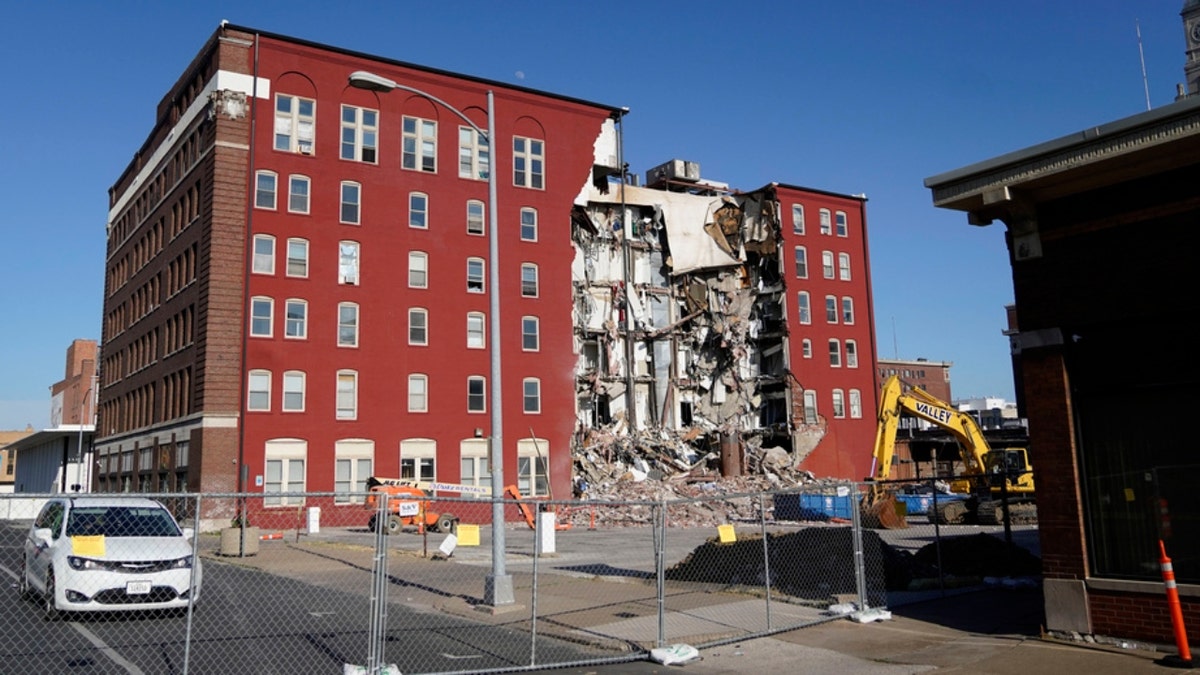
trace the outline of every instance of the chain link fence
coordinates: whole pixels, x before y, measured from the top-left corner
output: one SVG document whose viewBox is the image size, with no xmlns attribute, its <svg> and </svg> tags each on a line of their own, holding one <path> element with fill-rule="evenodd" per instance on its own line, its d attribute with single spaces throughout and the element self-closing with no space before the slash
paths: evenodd
<svg viewBox="0 0 1200 675">
<path fill-rule="evenodd" d="M 0 571 L 11 579 L 11 600 L 2 605 L 7 630 L 0 632 L 0 662 L 23 672 L 203 673 L 239 671 L 261 673 L 456 673 L 514 671 L 642 660 L 655 647 L 679 643 L 705 648 L 842 618 L 846 612 L 884 608 L 904 593 L 952 586 L 934 565 L 932 582 L 912 564 L 917 552 L 956 527 L 924 522 L 918 508 L 908 511 L 906 529 L 880 530 L 861 527 L 860 498 L 865 486 L 850 483 L 776 492 L 732 495 L 699 488 L 694 498 L 653 501 L 593 501 L 503 500 L 504 523 L 493 523 L 491 499 L 337 493 L 231 494 L 0 495 Z M 161 515 L 153 505 L 166 507 L 168 527 L 152 536 L 115 529 L 84 534 L 79 521 L 108 509 L 142 509 L 139 515 Z M 53 571 L 59 606 L 46 605 L 46 571 Z M 493 559 L 493 535 L 503 535 L 503 560 Z"/>
</svg>

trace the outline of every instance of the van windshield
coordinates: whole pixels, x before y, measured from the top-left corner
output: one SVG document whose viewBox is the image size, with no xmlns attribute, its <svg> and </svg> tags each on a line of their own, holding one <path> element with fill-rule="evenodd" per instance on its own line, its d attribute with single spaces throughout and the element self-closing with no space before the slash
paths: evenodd
<svg viewBox="0 0 1200 675">
<path fill-rule="evenodd" d="M 143 507 L 106 506 L 102 507 L 81 507 L 70 510 L 66 528 L 66 536 L 89 536 L 102 535 L 108 537 L 157 537 L 180 536 L 181 532 L 168 512 L 163 508 Z"/>
</svg>

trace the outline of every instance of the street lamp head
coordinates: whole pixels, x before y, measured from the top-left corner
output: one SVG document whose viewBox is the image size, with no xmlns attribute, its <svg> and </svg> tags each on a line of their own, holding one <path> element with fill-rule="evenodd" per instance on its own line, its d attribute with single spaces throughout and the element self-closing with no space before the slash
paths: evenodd
<svg viewBox="0 0 1200 675">
<path fill-rule="evenodd" d="M 390 91 L 397 88 L 397 83 L 393 80 L 375 74 L 367 71 L 355 71 L 349 75 L 349 84 L 354 87 L 373 91 L 384 92 Z"/>
</svg>

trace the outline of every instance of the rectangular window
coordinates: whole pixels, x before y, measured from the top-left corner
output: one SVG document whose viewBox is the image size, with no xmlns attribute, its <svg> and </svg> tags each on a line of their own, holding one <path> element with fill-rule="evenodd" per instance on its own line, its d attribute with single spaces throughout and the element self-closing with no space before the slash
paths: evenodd
<svg viewBox="0 0 1200 675">
<path fill-rule="evenodd" d="M 850 368 L 858 368 L 856 341 L 852 340 L 846 340 L 845 344 L 846 358 L 846 365 Z"/>
<path fill-rule="evenodd" d="M 525 351 L 538 351 L 540 348 L 540 339 L 539 318 L 528 316 L 522 318 L 522 349 Z"/>
<path fill-rule="evenodd" d="M 358 344 L 358 314 L 359 310 L 358 305 L 351 303 L 340 303 L 338 307 L 338 327 L 337 342 L 338 346 L 351 347 L 356 347 Z"/>
<path fill-rule="evenodd" d="M 477 180 L 487 180 L 490 172 L 490 149 L 488 141 L 484 134 L 479 133 L 470 127 L 459 126 L 459 177 Z"/>
<path fill-rule="evenodd" d="M 427 273 L 428 263 L 427 254 L 423 252 L 413 251 L 409 253 L 409 259 L 408 286 L 412 288 L 427 288 L 428 284 L 428 277 Z"/>
<path fill-rule="evenodd" d="M 467 347 L 471 349 L 481 349 L 485 348 L 485 314 L 472 312 L 467 314 Z"/>
<path fill-rule="evenodd" d="M 274 260 L 275 238 L 269 235 L 255 235 L 253 239 L 253 253 L 252 272 L 258 274 L 274 274 Z"/>
<path fill-rule="evenodd" d="M 359 281 L 360 270 L 359 259 L 360 247 L 357 242 L 349 241 L 341 241 L 339 244 L 339 283 L 347 285 L 357 285 Z"/>
<path fill-rule="evenodd" d="M 803 247 L 796 247 L 794 251 L 795 261 L 795 274 L 797 278 L 807 278 L 807 258 L 806 249 Z"/>
<path fill-rule="evenodd" d="M 484 293 L 484 260 L 477 258 L 469 258 L 467 261 L 467 291 L 473 293 Z"/>
<path fill-rule="evenodd" d="M 817 397 L 815 390 L 805 390 L 803 394 L 804 404 L 804 420 L 806 424 L 818 424 Z"/>
<path fill-rule="evenodd" d="M 483 202 L 476 200 L 470 200 L 466 202 L 467 217 L 466 221 L 467 227 L 467 233 L 474 235 L 483 235 L 485 230 L 485 208 Z"/>
<path fill-rule="evenodd" d="M 274 148 L 279 151 L 312 154 L 314 149 L 315 125 L 315 100 L 280 94 L 276 98 L 274 133 Z"/>
<path fill-rule="evenodd" d="M 485 378 L 477 376 L 468 377 L 468 412 L 475 413 L 479 413 L 486 412 Z"/>
<path fill-rule="evenodd" d="M 378 138 L 378 111 L 346 105 L 342 105 L 341 130 L 341 144 L 340 157 L 346 160 L 359 161 L 367 163 L 376 163 L 376 153 Z"/>
<path fill-rule="evenodd" d="M 848 253 L 840 253 L 838 257 L 839 267 L 839 279 L 843 281 L 847 281 L 851 280 L 850 261 L 850 257 Z"/>
<path fill-rule="evenodd" d="M 265 171 L 257 171 L 256 176 L 255 207 L 261 209 L 265 209 L 274 210 L 276 207 L 277 177 L 273 172 Z"/>
<path fill-rule="evenodd" d="M 460 461 L 460 484 L 480 487 L 490 487 L 491 481 L 490 463 L 486 456 L 461 456 Z M 462 496 L 473 498 L 485 498 L 477 493 L 471 493 Z"/>
<path fill-rule="evenodd" d="M 825 279 L 834 279 L 835 277 L 834 260 L 833 253 L 829 251 L 822 251 L 822 261 L 823 275 Z"/>
<path fill-rule="evenodd" d="M 248 373 L 248 385 L 247 410 L 254 411 L 270 411 L 271 372 L 264 370 L 253 370 Z"/>
<path fill-rule="evenodd" d="M 526 241 L 536 241 L 538 234 L 538 221 L 536 209 L 530 208 L 522 208 L 520 214 L 521 221 L 520 236 L 521 240 Z"/>
<path fill-rule="evenodd" d="M 806 359 L 812 358 L 812 347 L 811 340 L 807 339 L 802 339 L 802 357 Z"/>
<path fill-rule="evenodd" d="M 839 389 L 835 389 L 832 393 L 833 414 L 835 418 L 845 418 L 845 410 L 844 395 L 843 391 Z"/>
<path fill-rule="evenodd" d="M 291 175 L 289 181 L 288 212 L 295 213 L 305 214 L 309 213 L 310 203 L 310 181 L 307 177 L 298 175 Z"/>
<path fill-rule="evenodd" d="M 537 265 L 530 263 L 525 263 L 521 265 L 521 293 L 523 297 L 538 297 L 538 270 Z"/>
<path fill-rule="evenodd" d="M 824 235 L 828 235 L 832 234 L 831 217 L 830 211 L 826 209 L 821 209 L 819 213 L 820 221 L 820 234 Z"/>
<path fill-rule="evenodd" d="M 436 478 L 436 465 L 434 456 L 425 455 L 423 456 L 409 456 L 401 458 L 401 478 L 419 482 L 434 482 Z M 402 453 L 406 452 L 406 448 L 402 448 Z"/>
<path fill-rule="evenodd" d="M 523 382 L 523 412 L 527 414 L 535 414 L 540 413 L 540 381 L 535 378 L 526 378 Z"/>
<path fill-rule="evenodd" d="M 436 121 L 406 116 L 402 120 L 402 167 L 405 169 L 436 173 L 436 149 L 437 127 Z"/>
<path fill-rule="evenodd" d="M 272 320 L 273 308 L 273 299 L 265 297 L 256 297 L 251 299 L 251 328 L 250 332 L 251 336 L 264 337 L 271 337 L 273 334 Z"/>
<path fill-rule="evenodd" d="M 304 278 L 308 276 L 308 242 L 303 239 L 289 239 L 287 243 L 287 276 Z"/>
<path fill-rule="evenodd" d="M 285 326 L 285 338 L 302 339 L 306 338 L 306 323 L 307 305 L 306 301 L 293 299 L 289 299 L 285 304 L 286 321 Z"/>
<path fill-rule="evenodd" d="M 334 503 L 363 503 L 367 489 L 367 480 L 373 473 L 373 464 L 374 446 L 373 441 L 363 440 L 341 440 L 335 442 Z"/>
<path fill-rule="evenodd" d="M 831 367 L 841 367 L 841 355 L 840 342 L 836 339 L 830 339 L 828 343 L 829 353 L 829 362 Z"/>
<path fill-rule="evenodd" d="M 811 324 L 811 311 L 809 297 L 809 292 L 802 291 L 797 293 L 798 309 L 798 322 L 801 324 Z"/>
<path fill-rule="evenodd" d="M 826 305 L 827 323 L 836 324 L 838 321 L 838 302 L 836 296 L 826 296 Z"/>
<path fill-rule="evenodd" d="M 337 376 L 336 401 L 336 419 L 343 420 L 352 420 L 357 418 L 357 373 L 353 371 L 338 371 Z"/>
<path fill-rule="evenodd" d="M 360 223 L 360 210 L 361 188 L 357 183 L 349 182 L 341 182 L 341 195 L 340 222 L 346 224 L 352 224 L 356 225 Z"/>
<path fill-rule="evenodd" d="M 268 447 L 268 455 L 265 461 L 264 470 L 264 506 L 292 506 L 303 504 L 303 497 L 293 497 L 279 496 L 283 493 L 303 492 L 305 488 L 305 458 L 274 458 L 270 456 L 271 451 Z"/>
<path fill-rule="evenodd" d="M 843 323 L 849 325 L 854 323 L 854 318 L 853 299 L 850 297 L 843 297 L 841 301 L 842 311 L 842 317 Z"/>
<path fill-rule="evenodd" d="M 851 389 L 849 392 L 849 396 L 850 418 L 858 419 L 862 417 L 862 407 L 861 392 L 856 389 Z"/>
<path fill-rule="evenodd" d="M 424 309 L 418 309 L 414 308 L 409 310 L 408 315 L 409 324 L 408 337 L 408 344 L 422 346 L 428 345 L 428 312 Z"/>
<path fill-rule="evenodd" d="M 797 235 L 805 235 L 805 230 L 804 209 L 803 205 L 796 204 L 792 206 L 793 233 Z"/>
<path fill-rule="evenodd" d="M 428 412 L 428 383 L 427 376 L 422 374 L 413 374 L 408 376 L 408 412 Z"/>
<path fill-rule="evenodd" d="M 835 214 L 836 235 L 840 237 L 848 237 L 847 218 L 846 213 L 838 210 Z"/>
<path fill-rule="evenodd" d="M 543 189 L 544 161 L 544 141 L 514 136 L 513 143 L 513 182 L 514 186 L 536 189 Z"/>
<path fill-rule="evenodd" d="M 418 192 L 414 192 L 409 194 L 409 226 L 413 228 L 422 229 L 428 229 L 428 199 L 427 195 Z"/>
<path fill-rule="evenodd" d="M 305 408 L 305 373 L 298 371 L 288 371 L 283 374 L 283 394 L 282 411 L 287 412 L 303 412 Z"/>
<path fill-rule="evenodd" d="M 518 454 L 518 488 L 523 496 L 535 496 L 546 495 L 548 491 L 547 466 L 545 455 L 535 453 L 531 454 Z"/>
</svg>

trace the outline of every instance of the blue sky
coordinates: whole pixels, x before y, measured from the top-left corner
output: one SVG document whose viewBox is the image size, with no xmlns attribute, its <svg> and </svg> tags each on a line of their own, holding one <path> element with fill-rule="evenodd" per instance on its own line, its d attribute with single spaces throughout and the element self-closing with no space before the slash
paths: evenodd
<svg viewBox="0 0 1200 675">
<path fill-rule="evenodd" d="M 673 157 L 699 162 L 703 177 L 749 190 L 774 181 L 868 197 L 869 240 L 880 356 L 952 361 L 953 396 L 1014 396 L 1002 308 L 1013 299 L 1002 225 L 969 227 L 964 214 L 935 209 L 922 181 L 927 177 L 1147 109 L 1135 24 L 1140 23 L 1151 106 L 1170 104 L 1183 77 L 1184 44 L 1180 0 L 864 2 L 761 2 L 743 6 L 724 2 L 405 2 L 60 2 L 50 1 L 10 4 L 3 13 L 9 30 L 0 45 L 0 234 L 0 430 L 49 424 L 49 386 L 63 377 L 65 350 L 74 338 L 100 338 L 107 192 L 152 128 L 155 106 L 222 19 L 248 27 L 616 106 L 628 106 L 624 153 L 637 174 Z"/>
</svg>

